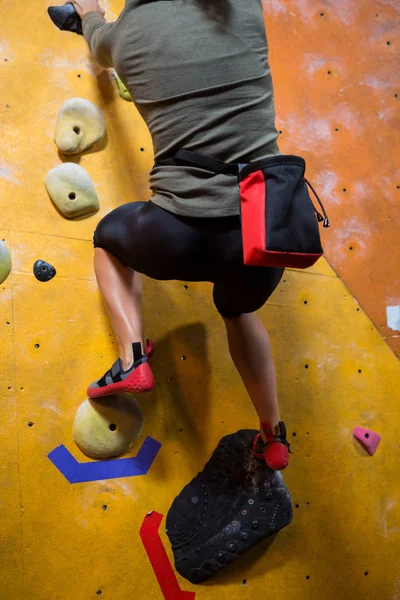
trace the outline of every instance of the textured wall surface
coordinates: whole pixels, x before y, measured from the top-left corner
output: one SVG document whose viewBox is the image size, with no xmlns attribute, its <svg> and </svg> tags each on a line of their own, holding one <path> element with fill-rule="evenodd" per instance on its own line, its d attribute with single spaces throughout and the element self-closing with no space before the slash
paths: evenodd
<svg viewBox="0 0 400 600">
<path fill-rule="evenodd" d="M 209 284 L 145 282 L 145 328 L 157 344 L 153 365 L 159 385 L 142 403 L 145 421 L 142 435 L 131 451 L 133 457 L 148 434 L 163 444 L 147 476 L 69 484 L 46 456 L 62 443 L 80 462 L 88 461 L 72 442 L 72 421 L 89 382 L 104 372 L 117 354 L 93 276 L 91 237 L 98 219 L 122 202 L 148 198 L 147 172 L 152 164 L 151 140 L 137 112 L 119 97 L 110 75 L 93 64 L 82 38 L 56 30 L 45 13 L 49 2 L 37 0 L 27 3 L 2 0 L 2 26 L 0 36 L 0 123 L 2 146 L 0 161 L 0 236 L 12 251 L 13 273 L 0 287 L 0 345 L 2 424 L 0 431 L 0 600 L 163 599 L 138 533 L 145 514 L 153 509 L 165 515 L 175 495 L 202 467 L 222 435 L 257 425 L 253 409 L 231 364 L 220 320 L 211 302 Z M 334 225 L 324 236 L 328 258 L 306 272 L 288 271 L 261 316 L 271 333 L 277 361 L 281 407 L 294 453 L 285 476 L 295 507 L 294 523 L 280 534 L 266 552 L 254 551 L 213 582 L 197 588 L 178 578 L 183 590 L 195 591 L 198 600 L 249 599 L 256 595 L 285 600 L 400 600 L 400 499 L 399 470 L 400 366 L 388 342 L 396 349 L 396 332 L 386 328 L 385 306 L 400 304 L 396 278 L 396 208 L 399 204 L 398 138 L 399 112 L 395 75 L 399 38 L 399 7 L 397 0 L 359 3 L 305 0 L 273 0 L 265 3 L 283 151 L 303 154 L 308 161 L 310 179 L 318 186 Z M 57 113 L 64 100 L 76 96 L 87 98 L 103 109 L 107 128 L 107 142 L 77 160 L 90 173 L 102 204 L 98 215 L 76 221 L 63 220 L 49 200 L 42 182 L 47 171 L 62 161 L 52 140 Z M 370 427 L 383 436 L 375 457 L 368 457 L 351 437 L 355 425 Z M 31 271 L 37 259 L 47 260 L 57 268 L 56 278 L 40 284 Z M 109 20 L 118 16 L 122 1 L 107 4 Z M 170 558 L 166 535 L 160 528 Z"/>
</svg>

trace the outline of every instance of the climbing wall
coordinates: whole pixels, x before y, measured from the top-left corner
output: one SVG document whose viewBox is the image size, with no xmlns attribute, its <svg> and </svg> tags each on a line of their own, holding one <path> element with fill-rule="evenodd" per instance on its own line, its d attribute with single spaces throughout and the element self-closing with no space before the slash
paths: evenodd
<svg viewBox="0 0 400 600">
<path fill-rule="evenodd" d="M 0 42 L 0 119 L 3 145 L 0 160 L 0 235 L 12 253 L 12 273 L 0 287 L 0 394 L 2 410 L 0 481 L 0 600 L 110 600 L 178 598 L 177 585 L 200 600 L 251 599 L 256 595 L 287 600 L 400 600 L 399 450 L 400 368 L 395 353 L 399 333 L 387 326 L 386 307 L 400 305 L 396 265 L 400 173 L 397 169 L 400 89 L 396 88 L 395 67 L 399 59 L 399 5 L 396 1 L 272 0 L 265 2 L 282 150 L 306 156 L 310 176 L 327 204 L 334 227 L 323 235 L 328 257 L 306 272 L 287 271 L 278 289 L 260 313 L 272 336 L 277 363 L 282 414 L 288 426 L 293 455 L 284 477 L 293 497 L 294 521 L 273 542 L 251 552 L 210 584 L 196 587 L 180 578 L 165 577 L 160 588 L 139 532 L 148 511 L 165 515 L 175 495 L 200 470 L 223 434 L 257 426 L 253 410 L 229 359 L 222 323 L 211 302 L 209 284 L 144 281 L 145 332 L 157 342 L 153 365 L 159 385 L 143 402 L 144 430 L 127 457 L 133 459 L 130 476 L 118 477 L 118 464 L 106 462 L 100 473 L 72 442 L 72 421 L 89 382 L 104 372 L 116 355 L 116 347 L 104 314 L 93 274 L 91 237 L 98 219 L 123 202 L 149 198 L 147 175 L 152 163 L 151 139 L 134 107 L 120 98 L 110 74 L 94 65 L 81 37 L 57 31 L 46 14 L 49 1 L 11 2 L 3 0 Z M 100 198 L 101 210 L 94 216 L 76 221 L 64 220 L 49 201 L 42 181 L 48 171 L 62 162 L 53 141 L 55 119 L 62 103 L 75 95 L 93 101 L 105 114 L 107 141 L 76 160 L 89 172 Z M 352 438 L 353 426 L 369 427 L 383 436 L 376 454 L 371 458 Z M 57 268 L 57 276 L 46 284 L 36 280 L 31 269 L 37 259 L 47 260 Z M 107 4 L 107 18 L 115 19 L 122 7 L 121 0 Z M 159 533 L 171 561 L 163 520 Z M 64 474 L 57 468 L 54 452 L 62 453 Z M 139 469 L 136 454 L 144 456 Z"/>
</svg>

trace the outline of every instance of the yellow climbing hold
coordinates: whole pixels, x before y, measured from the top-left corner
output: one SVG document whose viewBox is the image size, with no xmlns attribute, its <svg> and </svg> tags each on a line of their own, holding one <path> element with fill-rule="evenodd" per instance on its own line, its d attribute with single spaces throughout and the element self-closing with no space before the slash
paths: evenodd
<svg viewBox="0 0 400 600">
<path fill-rule="evenodd" d="M 4 241 L 0 241 L 0 284 L 4 282 L 7 278 L 11 270 L 11 256 L 9 251 Z"/>
<path fill-rule="evenodd" d="M 132 102 L 132 98 L 128 90 L 124 84 L 119 77 L 115 70 L 114 69 L 113 76 L 114 77 L 119 93 L 119 94 L 124 100 Z"/>
</svg>

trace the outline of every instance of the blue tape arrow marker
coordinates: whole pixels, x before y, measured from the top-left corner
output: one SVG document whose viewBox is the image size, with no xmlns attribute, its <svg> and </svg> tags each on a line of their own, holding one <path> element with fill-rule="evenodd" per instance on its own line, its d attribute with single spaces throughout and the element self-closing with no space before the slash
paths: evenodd
<svg viewBox="0 0 400 600">
<path fill-rule="evenodd" d="M 49 453 L 48 457 L 56 467 L 70 483 L 79 483 L 99 480 L 146 475 L 150 468 L 162 445 L 149 435 L 144 441 L 136 457 L 91 462 L 79 463 L 67 449 L 63 444 L 59 446 Z"/>
</svg>

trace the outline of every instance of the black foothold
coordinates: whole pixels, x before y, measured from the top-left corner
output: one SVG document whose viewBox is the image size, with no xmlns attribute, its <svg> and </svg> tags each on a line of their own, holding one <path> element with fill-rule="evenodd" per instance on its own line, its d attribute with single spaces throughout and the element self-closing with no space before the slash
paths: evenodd
<svg viewBox="0 0 400 600">
<path fill-rule="evenodd" d="M 33 268 L 33 272 L 35 276 L 39 281 L 46 282 L 52 279 L 56 274 L 56 269 L 50 264 L 43 260 L 37 260 L 34 264 Z"/>
<path fill-rule="evenodd" d="M 53 22 L 60 30 L 64 30 L 76 33 L 83 36 L 82 21 L 72 4 L 66 4 L 61 6 L 53 6 L 48 8 L 48 13 L 50 17 Z"/>
</svg>

